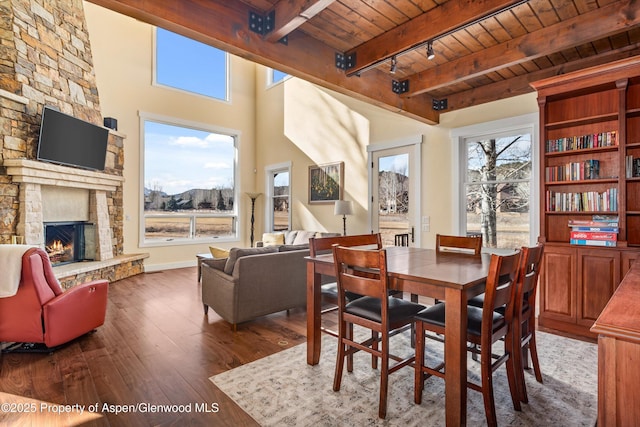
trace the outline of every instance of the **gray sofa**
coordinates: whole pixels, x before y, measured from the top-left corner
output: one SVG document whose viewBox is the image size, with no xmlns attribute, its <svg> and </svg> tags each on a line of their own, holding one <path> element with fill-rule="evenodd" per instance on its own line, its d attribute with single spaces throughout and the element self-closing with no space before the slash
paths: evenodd
<svg viewBox="0 0 640 427">
<path fill-rule="evenodd" d="M 244 248 L 231 248 L 228 258 L 202 260 L 202 299 L 205 315 L 210 307 L 226 321 L 232 324 L 234 329 L 238 323 L 249 321 L 261 316 L 293 308 L 306 306 L 306 258 L 309 254 L 308 238 L 313 236 L 324 237 L 337 234 L 295 231 L 288 236 L 290 244 L 242 249 Z M 306 239 L 306 243 L 299 243 L 301 239 Z M 301 237 L 297 242 L 295 236 Z"/>
<path fill-rule="evenodd" d="M 269 247 L 231 250 L 230 259 L 218 259 L 204 260 L 202 266 L 202 300 L 206 314 L 209 307 L 234 327 L 239 323 L 251 320 L 264 315 L 306 305 L 306 262 L 304 258 L 309 255 L 308 244 L 306 248 L 291 246 Z M 234 255 L 241 255 L 233 262 L 229 262 Z M 225 268 L 229 264 L 229 268 Z"/>
</svg>

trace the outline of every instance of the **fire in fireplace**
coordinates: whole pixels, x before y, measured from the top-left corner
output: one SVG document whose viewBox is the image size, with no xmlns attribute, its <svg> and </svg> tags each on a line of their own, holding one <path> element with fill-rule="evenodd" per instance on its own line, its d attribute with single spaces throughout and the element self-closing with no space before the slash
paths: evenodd
<svg viewBox="0 0 640 427">
<path fill-rule="evenodd" d="M 95 228 L 93 224 L 86 222 L 54 222 L 54 223 L 44 223 L 45 237 L 45 249 L 49 256 L 53 266 L 58 265 L 82 261 L 90 261 L 95 259 Z"/>
</svg>

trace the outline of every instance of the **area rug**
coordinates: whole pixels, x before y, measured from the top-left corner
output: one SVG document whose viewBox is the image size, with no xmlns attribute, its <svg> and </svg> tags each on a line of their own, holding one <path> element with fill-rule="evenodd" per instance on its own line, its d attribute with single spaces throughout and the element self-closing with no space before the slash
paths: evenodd
<svg viewBox="0 0 640 427">
<path fill-rule="evenodd" d="M 337 343 L 335 338 L 325 335 L 323 339 L 321 361 L 314 367 L 306 364 L 306 343 L 212 377 L 211 381 L 233 400 L 262 426 L 445 426 L 444 397 L 444 381 L 434 376 L 426 380 L 422 404 L 416 405 L 413 401 L 413 368 L 403 368 L 390 376 L 387 416 L 384 420 L 378 418 L 379 370 L 370 369 L 370 355 L 356 353 L 353 373 L 345 372 L 339 393 L 332 390 Z M 494 387 L 498 425 L 515 426 L 594 426 L 597 414 L 597 345 L 540 332 L 538 336 L 538 349 L 544 384 L 537 383 L 532 371 L 525 373 L 529 404 L 522 404 L 522 412 L 515 412 L 511 402 L 504 364 L 494 374 Z M 476 391 L 468 390 L 467 423 L 471 426 L 486 425 L 482 395 Z M 407 336 L 400 335 L 393 338 L 392 348 L 396 354 L 404 356 L 412 353 Z M 430 364 L 442 359 L 442 344 L 427 339 L 427 358 Z M 468 358 L 468 379 L 477 380 L 480 365 Z"/>
</svg>

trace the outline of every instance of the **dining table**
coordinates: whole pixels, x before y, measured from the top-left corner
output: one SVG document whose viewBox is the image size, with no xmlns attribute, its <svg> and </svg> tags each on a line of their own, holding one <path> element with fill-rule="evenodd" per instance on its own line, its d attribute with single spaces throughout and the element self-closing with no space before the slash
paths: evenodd
<svg viewBox="0 0 640 427">
<path fill-rule="evenodd" d="M 385 248 L 387 252 L 387 271 L 390 289 L 446 301 L 447 308 L 445 318 L 444 362 L 446 366 L 445 375 L 445 409 L 447 426 L 466 426 L 467 402 L 467 345 L 466 336 L 467 314 L 467 300 L 484 292 L 485 284 L 489 269 L 491 254 L 485 253 L 476 256 L 457 252 L 437 252 L 433 249 L 409 247 L 394 246 Z M 319 364 L 321 349 L 321 293 L 322 275 L 335 277 L 335 270 L 332 253 L 307 258 L 307 364 L 312 365 Z"/>
</svg>

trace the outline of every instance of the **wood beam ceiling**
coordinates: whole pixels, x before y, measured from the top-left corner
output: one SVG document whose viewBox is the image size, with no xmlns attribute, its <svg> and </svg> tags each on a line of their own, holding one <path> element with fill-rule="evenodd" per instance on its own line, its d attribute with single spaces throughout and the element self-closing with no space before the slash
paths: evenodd
<svg viewBox="0 0 640 427">
<path fill-rule="evenodd" d="M 355 66 L 347 70 L 349 76 L 361 73 L 364 69 L 391 57 L 400 54 L 457 29 L 507 8 L 522 2 L 522 0 L 469 0 L 462 2 L 447 2 L 418 16 L 417 17 L 378 36 L 345 53 L 346 55 L 355 57 Z"/>
<path fill-rule="evenodd" d="M 373 70 L 360 77 L 350 78 L 335 65 L 335 50 L 300 31 L 288 34 L 288 44 L 272 43 L 248 28 L 248 19 L 250 12 L 255 12 L 242 2 L 219 0 L 188 0 L 159 2 L 147 0 L 87 0 L 98 5 L 186 36 L 263 65 L 280 70 L 313 83 L 429 124 L 437 124 L 440 114 L 432 109 L 432 98 L 426 94 L 405 98 L 398 97 L 392 90 L 393 79 L 387 74 Z M 303 2 L 319 6 L 325 2 Z"/>
<path fill-rule="evenodd" d="M 410 90 L 402 96 L 413 96 L 456 83 L 462 82 L 498 69 L 518 64 L 568 48 L 595 40 L 640 25 L 640 13 L 636 0 L 625 0 L 575 17 L 556 24 L 465 56 L 461 58 L 418 73 L 408 77 Z"/>
<path fill-rule="evenodd" d="M 275 15 L 275 20 L 274 29 L 265 36 L 266 41 L 277 42 L 332 4 L 336 0 L 280 0 L 272 9 Z"/>
</svg>

